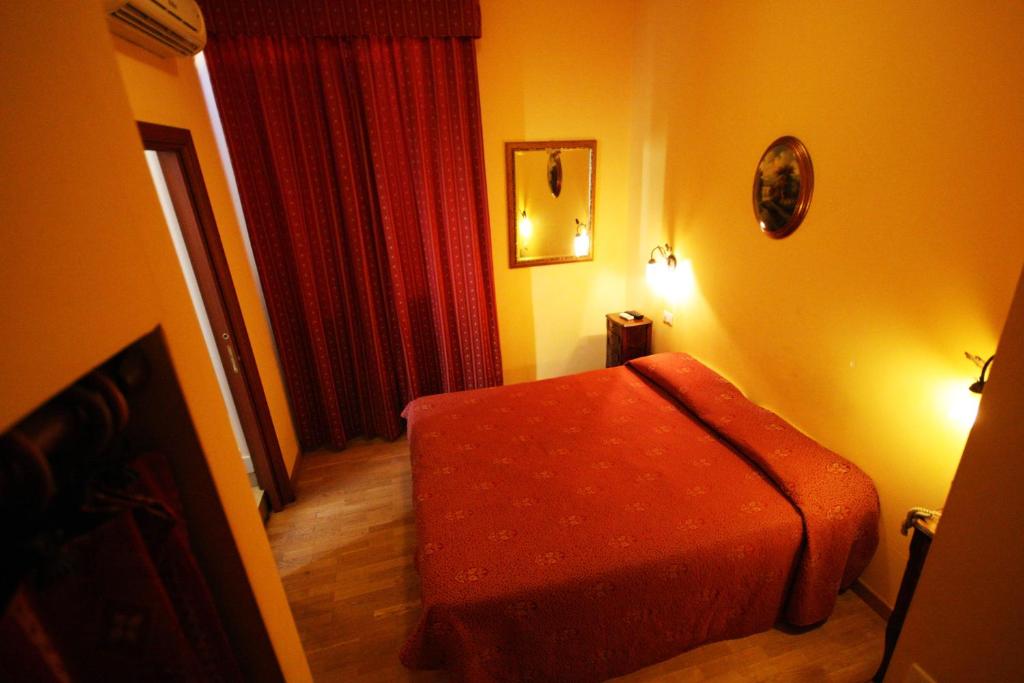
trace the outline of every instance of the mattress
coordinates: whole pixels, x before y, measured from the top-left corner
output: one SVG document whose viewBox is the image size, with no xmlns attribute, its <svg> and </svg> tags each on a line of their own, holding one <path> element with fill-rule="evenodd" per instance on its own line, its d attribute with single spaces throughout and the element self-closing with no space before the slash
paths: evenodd
<svg viewBox="0 0 1024 683">
<path fill-rule="evenodd" d="M 869 560 L 877 543 L 878 501 L 873 485 L 855 466 L 807 438 L 773 414 L 749 403 L 731 384 L 685 354 L 659 354 L 619 367 L 537 382 L 421 398 L 407 407 L 423 612 L 400 657 L 409 668 L 447 668 L 457 681 L 603 680 L 676 655 L 700 644 L 766 630 L 781 619 L 803 626 L 826 619 L 839 590 L 853 581 Z"/>
</svg>

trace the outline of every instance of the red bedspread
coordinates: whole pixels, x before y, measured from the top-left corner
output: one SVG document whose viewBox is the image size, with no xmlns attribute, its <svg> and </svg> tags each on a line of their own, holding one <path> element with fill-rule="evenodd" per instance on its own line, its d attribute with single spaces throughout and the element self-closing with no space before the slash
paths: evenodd
<svg viewBox="0 0 1024 683">
<path fill-rule="evenodd" d="M 852 581 L 868 562 L 877 542 L 878 501 L 870 480 L 852 464 L 814 443 L 772 414 L 749 403 L 733 386 L 684 354 L 661 354 L 621 367 L 519 385 L 428 397 L 412 402 L 408 408 L 423 606 L 422 618 L 402 652 L 402 662 L 413 668 L 448 668 L 457 680 L 602 680 L 672 656 L 702 643 L 747 635 L 770 628 L 781 616 L 799 625 L 827 618 L 839 589 Z M 746 458 L 731 450 L 726 440 L 743 450 Z"/>
</svg>

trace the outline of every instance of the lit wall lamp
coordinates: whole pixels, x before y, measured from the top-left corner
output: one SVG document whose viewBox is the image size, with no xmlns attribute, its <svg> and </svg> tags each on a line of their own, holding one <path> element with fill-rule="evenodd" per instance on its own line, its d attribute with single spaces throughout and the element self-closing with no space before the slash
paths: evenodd
<svg viewBox="0 0 1024 683">
<path fill-rule="evenodd" d="M 987 375 L 991 364 L 996 355 L 993 355 L 983 362 L 980 356 L 975 355 L 965 352 L 965 356 L 970 360 L 981 367 L 981 372 L 978 380 L 971 384 L 969 388 L 972 393 L 981 394 L 987 381 Z"/>
<path fill-rule="evenodd" d="M 663 245 L 658 245 L 652 248 L 646 271 L 648 282 L 654 285 L 659 284 L 663 280 L 665 275 L 670 271 L 675 270 L 677 264 L 677 260 L 670 247 L 667 243 Z M 661 256 L 657 259 L 655 257 L 655 252 Z"/>
<path fill-rule="evenodd" d="M 575 256 L 580 258 L 585 257 L 590 253 L 590 246 L 591 242 L 587 227 L 587 225 L 576 218 L 576 234 L 574 238 L 574 252 Z"/>
<path fill-rule="evenodd" d="M 675 268 L 677 264 L 677 260 L 670 247 L 667 243 L 664 245 L 658 245 L 653 248 L 648 263 L 648 269 L 661 266 L 670 270 Z M 664 259 L 664 263 L 659 263 L 655 258 L 656 251 Z"/>
</svg>

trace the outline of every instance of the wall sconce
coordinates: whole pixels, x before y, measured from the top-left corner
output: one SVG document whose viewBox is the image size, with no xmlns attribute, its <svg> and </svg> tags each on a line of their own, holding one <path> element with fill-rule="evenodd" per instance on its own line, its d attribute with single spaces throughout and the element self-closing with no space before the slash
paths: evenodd
<svg viewBox="0 0 1024 683">
<path fill-rule="evenodd" d="M 574 238 L 574 252 L 575 256 L 580 258 L 585 257 L 590 253 L 590 247 L 591 241 L 586 224 L 582 223 L 576 217 L 576 234 Z"/>
<path fill-rule="evenodd" d="M 651 251 L 650 258 L 647 264 L 646 274 L 648 282 L 653 286 L 659 286 L 669 272 L 675 270 L 677 264 L 677 260 L 670 247 L 667 243 L 664 245 L 657 245 Z M 660 255 L 658 259 L 654 258 L 656 252 Z"/>
<path fill-rule="evenodd" d="M 982 363 L 982 357 L 965 352 L 965 356 L 970 360 L 981 367 L 981 372 L 978 380 L 970 385 L 969 390 L 974 393 L 981 394 L 987 381 L 987 375 L 990 366 L 996 355 L 991 356 Z"/>
</svg>

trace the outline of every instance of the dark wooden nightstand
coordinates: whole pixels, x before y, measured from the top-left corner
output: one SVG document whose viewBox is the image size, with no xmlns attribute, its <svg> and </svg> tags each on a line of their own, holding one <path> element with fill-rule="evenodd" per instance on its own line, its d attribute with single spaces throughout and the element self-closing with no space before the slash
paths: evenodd
<svg viewBox="0 0 1024 683">
<path fill-rule="evenodd" d="M 651 354 L 651 338 L 652 322 L 650 318 L 645 318 L 641 320 L 628 321 L 620 318 L 618 312 L 606 314 L 607 337 L 606 342 L 606 368 L 624 364 L 627 360 Z"/>
<path fill-rule="evenodd" d="M 908 529 L 913 529 L 908 560 L 901 583 L 896 602 L 887 624 L 883 657 L 880 665 L 872 680 L 876 683 L 882 683 L 903 625 L 941 515 L 941 513 L 936 513 L 928 517 L 915 516 L 915 510 L 910 510 L 903 528 L 904 535 Z"/>
</svg>

